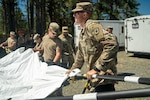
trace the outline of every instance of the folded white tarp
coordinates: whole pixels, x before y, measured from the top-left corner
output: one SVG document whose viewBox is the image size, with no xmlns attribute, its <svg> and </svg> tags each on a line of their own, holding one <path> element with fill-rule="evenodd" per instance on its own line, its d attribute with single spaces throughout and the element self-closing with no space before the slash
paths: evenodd
<svg viewBox="0 0 150 100">
<path fill-rule="evenodd" d="M 62 83 L 66 80 L 68 76 L 64 73 L 68 70 L 61 67 L 55 65 L 49 66 L 48 67 L 46 63 L 40 61 L 38 55 L 38 54 L 33 52 L 32 49 L 27 49 L 29 50 L 24 51 L 24 48 L 20 48 L 15 51 L 0 59 L 0 99 L 7 99 L 11 98 L 15 100 L 32 99 L 38 99 L 47 97 L 49 95 L 61 87 Z"/>
</svg>

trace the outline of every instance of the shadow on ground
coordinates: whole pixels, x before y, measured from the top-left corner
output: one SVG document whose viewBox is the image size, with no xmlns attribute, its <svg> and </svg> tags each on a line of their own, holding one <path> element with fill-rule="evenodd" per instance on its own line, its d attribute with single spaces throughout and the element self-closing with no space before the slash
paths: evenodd
<svg viewBox="0 0 150 100">
<path fill-rule="evenodd" d="M 129 57 L 133 57 L 146 59 L 150 59 L 150 54 L 139 53 L 135 53 L 135 54 L 129 56 Z"/>
</svg>

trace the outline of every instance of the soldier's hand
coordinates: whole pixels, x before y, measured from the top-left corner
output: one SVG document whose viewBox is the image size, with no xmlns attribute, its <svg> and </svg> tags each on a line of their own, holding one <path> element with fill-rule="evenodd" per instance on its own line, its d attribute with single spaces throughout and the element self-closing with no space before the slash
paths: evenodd
<svg viewBox="0 0 150 100">
<path fill-rule="evenodd" d="M 6 49 L 9 49 L 9 47 L 7 46 L 3 47 Z"/>
<path fill-rule="evenodd" d="M 1 45 L 0 43 L 0 47 L 3 47 L 2 43 Z"/>
<path fill-rule="evenodd" d="M 71 70 L 69 70 L 65 73 L 67 74 L 70 74 Z"/>
<path fill-rule="evenodd" d="M 87 72 L 87 77 L 88 79 L 92 79 L 92 75 L 97 73 L 98 72 L 93 69 Z"/>
</svg>

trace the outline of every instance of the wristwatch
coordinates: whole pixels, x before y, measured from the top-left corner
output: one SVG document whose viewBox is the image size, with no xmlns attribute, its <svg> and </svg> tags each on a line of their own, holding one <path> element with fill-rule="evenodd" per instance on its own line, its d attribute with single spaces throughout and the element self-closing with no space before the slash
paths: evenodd
<svg viewBox="0 0 150 100">
<path fill-rule="evenodd" d="M 100 70 L 96 68 L 96 65 L 93 69 L 98 72 L 100 72 Z"/>
</svg>

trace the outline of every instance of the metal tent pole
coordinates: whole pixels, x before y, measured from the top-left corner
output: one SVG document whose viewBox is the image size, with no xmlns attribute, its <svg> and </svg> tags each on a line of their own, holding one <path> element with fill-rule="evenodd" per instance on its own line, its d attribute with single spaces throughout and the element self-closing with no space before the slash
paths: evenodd
<svg viewBox="0 0 150 100">
<path fill-rule="evenodd" d="M 106 100 L 117 99 L 126 98 L 130 98 L 145 97 L 150 97 L 150 89 L 146 89 L 148 88 L 144 89 L 139 89 L 129 90 L 121 91 L 111 92 L 95 93 L 82 94 L 78 94 L 73 96 L 57 97 L 49 97 L 43 100 Z"/>
</svg>

